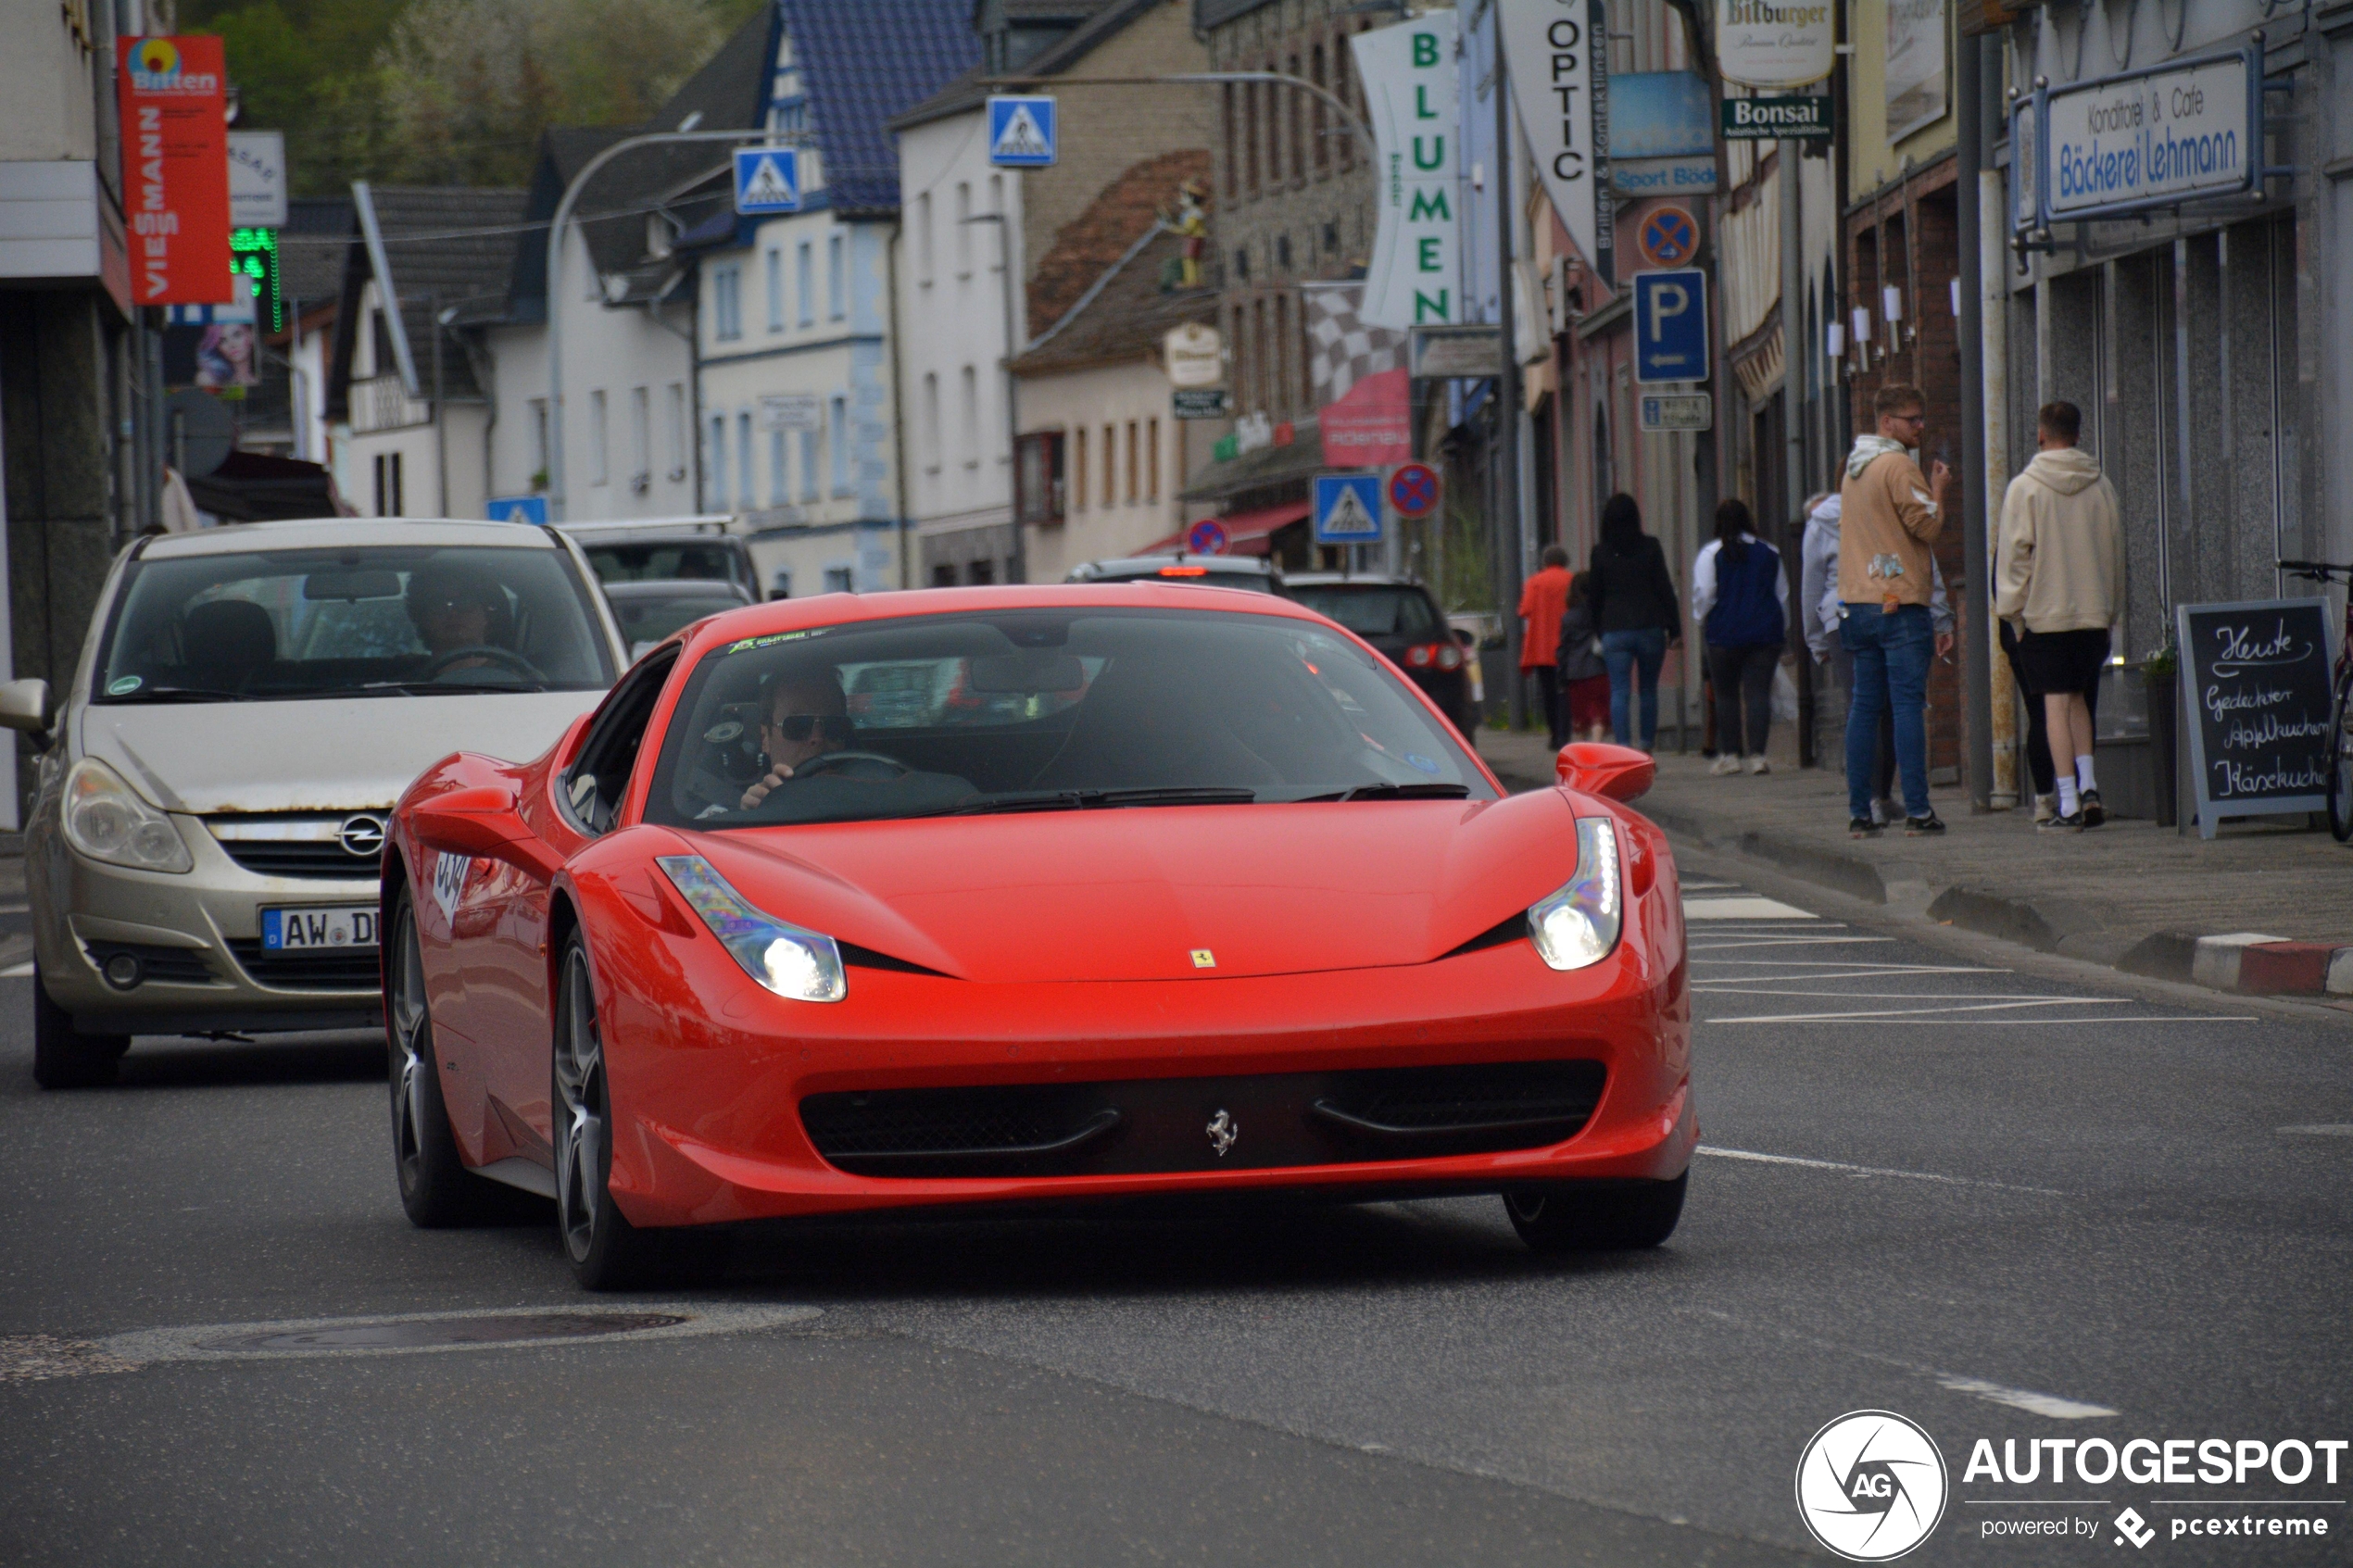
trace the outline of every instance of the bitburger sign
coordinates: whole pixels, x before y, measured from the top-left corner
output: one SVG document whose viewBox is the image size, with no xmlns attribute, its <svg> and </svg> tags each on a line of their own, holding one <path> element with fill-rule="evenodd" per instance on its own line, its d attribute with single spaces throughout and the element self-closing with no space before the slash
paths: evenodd
<svg viewBox="0 0 2353 1568">
<path fill-rule="evenodd" d="M 1833 64 L 1834 31 L 1833 6 L 1826 0 L 1718 0 L 1717 44 L 1720 75 L 1727 82 L 1759 87 L 1793 87 L 1818 81 L 1830 75 Z"/>
</svg>

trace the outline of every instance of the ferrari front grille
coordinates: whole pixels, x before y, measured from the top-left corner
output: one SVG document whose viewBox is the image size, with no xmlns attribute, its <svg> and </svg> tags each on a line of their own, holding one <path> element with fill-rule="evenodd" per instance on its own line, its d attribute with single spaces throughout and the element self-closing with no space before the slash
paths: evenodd
<svg viewBox="0 0 2353 1568">
<path fill-rule="evenodd" d="M 1114 1173 L 1320 1165 L 1539 1148 L 1576 1136 L 1598 1105 L 1607 1073 L 1598 1060 L 1555 1060 L 1304 1073 L 844 1092 L 808 1097 L 800 1108 L 803 1127 L 821 1157 L 852 1173 L 905 1178 Z"/>
</svg>

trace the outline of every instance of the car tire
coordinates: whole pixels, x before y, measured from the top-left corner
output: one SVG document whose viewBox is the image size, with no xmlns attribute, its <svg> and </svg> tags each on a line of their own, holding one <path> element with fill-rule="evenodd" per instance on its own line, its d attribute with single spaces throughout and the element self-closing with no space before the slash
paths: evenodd
<svg viewBox="0 0 2353 1568">
<path fill-rule="evenodd" d="M 34 1078 L 41 1087 L 51 1090 L 110 1085 L 117 1081 L 120 1061 L 129 1049 L 130 1036 L 121 1035 L 91 1035 L 79 1032 L 70 1014 L 51 998 L 36 966 L 32 978 L 34 997 Z"/>
<path fill-rule="evenodd" d="M 1688 1171 L 1671 1181 L 1561 1182 L 1509 1189 L 1503 1195 L 1507 1215 L 1525 1245 L 1541 1253 L 1646 1249 L 1663 1244 L 1677 1229 L 1688 1183 Z"/>
<path fill-rule="evenodd" d="M 412 902 L 403 891 L 393 915 L 384 1011 L 388 1056 L 389 1103 L 396 1179 L 403 1210 L 415 1226 L 431 1229 L 459 1227 L 497 1217 L 508 1203 L 507 1189 L 468 1170 L 460 1157 L 449 1121 L 441 1081 Z"/>
<path fill-rule="evenodd" d="M 612 1200 L 610 1188 L 613 1116 L 609 1075 L 605 1068 L 590 966 L 585 939 L 576 930 L 566 942 L 560 967 L 551 1057 L 551 1138 L 556 1162 L 559 1239 L 580 1286 L 592 1291 L 624 1289 L 648 1283 L 659 1271 L 659 1235 L 634 1227 Z"/>
</svg>

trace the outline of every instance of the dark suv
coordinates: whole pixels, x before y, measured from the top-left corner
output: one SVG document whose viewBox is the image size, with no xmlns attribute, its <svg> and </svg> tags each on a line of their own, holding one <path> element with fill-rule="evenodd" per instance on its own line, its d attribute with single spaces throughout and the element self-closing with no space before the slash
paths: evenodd
<svg viewBox="0 0 2353 1568">
<path fill-rule="evenodd" d="M 1466 666 L 1477 656 L 1475 646 L 1466 646 L 1471 634 L 1452 630 L 1428 589 L 1411 580 L 1389 575 L 1291 574 L 1283 581 L 1286 595 L 1356 633 L 1392 660 L 1447 716 L 1466 739 L 1473 734 L 1478 719 Z"/>
</svg>

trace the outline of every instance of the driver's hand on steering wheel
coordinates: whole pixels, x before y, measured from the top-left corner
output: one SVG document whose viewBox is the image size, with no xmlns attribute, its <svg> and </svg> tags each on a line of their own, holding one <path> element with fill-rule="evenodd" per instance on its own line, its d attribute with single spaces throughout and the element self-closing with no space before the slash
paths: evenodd
<svg viewBox="0 0 2353 1568">
<path fill-rule="evenodd" d="M 749 809 L 756 806 L 781 783 L 794 776 L 793 769 L 787 765 L 778 764 L 771 769 L 765 775 L 744 792 L 739 803 L 739 809 Z"/>
<path fill-rule="evenodd" d="M 854 722 L 846 714 L 774 713 L 761 724 L 761 749 L 770 762 L 769 771 L 744 793 L 738 809 L 749 809 L 765 798 L 778 784 L 796 776 L 795 769 L 824 754 L 842 749 L 854 735 Z"/>
</svg>

